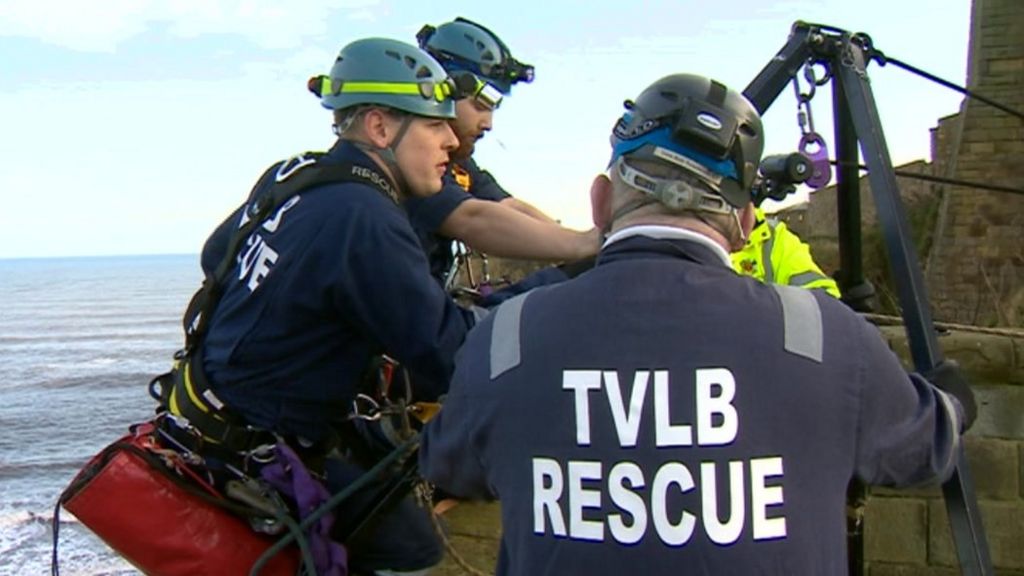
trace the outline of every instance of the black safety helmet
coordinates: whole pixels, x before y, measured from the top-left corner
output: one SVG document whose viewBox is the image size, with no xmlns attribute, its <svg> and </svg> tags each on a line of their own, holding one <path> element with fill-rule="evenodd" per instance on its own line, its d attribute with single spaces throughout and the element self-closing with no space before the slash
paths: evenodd
<svg viewBox="0 0 1024 576">
<path fill-rule="evenodd" d="M 764 147 L 764 141 L 761 118 L 755 108 L 742 94 L 706 77 L 690 74 L 675 74 L 660 79 L 643 91 L 636 100 L 625 102 L 626 111 L 614 127 L 611 142 L 613 150 L 610 165 L 624 166 L 620 159 L 654 160 L 668 163 L 690 171 L 733 208 L 741 208 L 751 201 L 751 191 Z M 648 182 L 640 188 L 673 208 L 697 207 L 696 199 L 687 197 L 688 192 L 657 190 Z"/>
<path fill-rule="evenodd" d="M 430 53 L 456 79 L 462 71 L 470 72 L 485 82 L 492 84 L 503 94 L 509 94 L 512 85 L 521 82 L 532 82 L 534 75 L 534 66 L 522 63 L 513 58 L 509 49 L 498 36 L 483 26 L 464 18 L 459 17 L 452 21 L 436 27 L 426 25 L 416 34 L 420 47 Z"/>
</svg>

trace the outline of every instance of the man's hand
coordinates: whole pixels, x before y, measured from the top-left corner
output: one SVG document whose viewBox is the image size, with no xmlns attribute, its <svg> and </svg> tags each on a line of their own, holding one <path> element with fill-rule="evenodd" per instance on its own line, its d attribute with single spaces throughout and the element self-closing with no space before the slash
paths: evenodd
<svg viewBox="0 0 1024 576">
<path fill-rule="evenodd" d="M 959 367 L 958 363 L 953 360 L 946 359 L 932 369 L 922 374 L 926 379 L 938 388 L 954 396 L 960 403 L 963 408 L 964 416 L 963 431 L 969 429 L 977 417 L 977 407 L 973 392 Z"/>
</svg>

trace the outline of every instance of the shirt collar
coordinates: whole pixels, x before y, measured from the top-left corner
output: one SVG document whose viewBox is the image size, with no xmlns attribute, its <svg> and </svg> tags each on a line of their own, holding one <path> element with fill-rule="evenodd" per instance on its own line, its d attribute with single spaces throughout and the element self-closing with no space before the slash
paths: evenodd
<svg viewBox="0 0 1024 576">
<path fill-rule="evenodd" d="M 624 228 L 614 233 L 605 240 L 602 249 L 606 248 L 613 243 L 634 236 L 643 236 L 655 239 L 677 239 L 695 242 L 711 249 L 722 261 L 725 265 L 731 268 L 732 264 L 729 254 L 722 246 L 703 235 L 692 231 L 676 227 L 660 225 L 637 225 Z"/>
</svg>

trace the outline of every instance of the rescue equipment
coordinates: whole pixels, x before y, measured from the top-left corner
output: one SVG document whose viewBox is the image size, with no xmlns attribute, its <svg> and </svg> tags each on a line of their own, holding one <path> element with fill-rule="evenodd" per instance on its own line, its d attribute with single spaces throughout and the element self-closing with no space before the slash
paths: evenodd
<svg viewBox="0 0 1024 576">
<path fill-rule="evenodd" d="M 181 454 L 161 447 L 155 437 L 156 424 L 151 422 L 133 427 L 129 434 L 111 444 L 90 460 L 60 496 L 53 522 L 54 543 L 53 573 L 58 574 L 56 551 L 60 505 L 72 513 L 86 526 L 132 564 L 147 574 L 158 576 L 182 576 L 239 574 L 250 566 L 274 544 L 274 538 L 255 532 L 242 517 L 254 513 L 253 509 L 227 499 L 204 480 L 195 475 Z M 293 546 L 269 561 L 267 574 L 295 575 L 299 564 L 298 549 Z"/>
</svg>

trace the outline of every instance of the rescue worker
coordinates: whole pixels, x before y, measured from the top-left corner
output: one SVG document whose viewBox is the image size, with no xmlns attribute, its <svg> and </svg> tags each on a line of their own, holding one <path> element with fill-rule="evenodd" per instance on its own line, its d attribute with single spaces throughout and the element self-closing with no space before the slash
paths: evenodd
<svg viewBox="0 0 1024 576">
<path fill-rule="evenodd" d="M 355 41 L 341 49 L 330 73 L 316 81 L 323 106 L 333 111 L 337 142 L 322 158 L 304 154 L 279 165 L 262 180 L 248 201 L 218 229 L 203 248 L 203 267 L 208 273 L 224 259 L 230 237 L 248 218 L 249 211 L 270 183 L 301 177 L 317 166 L 351 165 L 352 182 L 327 182 L 299 192 L 255 230 L 245 243 L 210 322 L 202 347 L 202 367 L 213 399 L 203 410 L 214 412 L 220 404 L 235 424 L 228 436 L 271 434 L 283 438 L 309 463 L 327 459 L 320 471 L 330 492 L 343 490 L 372 464 L 351 457 L 353 438 L 349 425 L 360 420 L 353 403 L 376 356 L 386 354 L 427 377 L 414 392 L 416 398 L 433 399 L 444 392 L 452 370 L 454 354 L 474 320 L 473 312 L 458 307 L 432 278 L 421 245 L 399 203 L 438 193 L 458 141 L 448 122 L 454 117 L 453 85 L 445 70 L 426 52 L 399 41 L 375 38 Z M 444 556 L 427 511 L 406 497 L 373 518 L 356 541 L 346 541 L 351 569 L 358 574 L 424 573 Z M 341 506 L 334 533 L 347 534 L 364 519 L 360 514 L 382 497 L 374 487 Z M 181 412 L 204 434 L 203 418 L 186 398 L 179 397 Z"/>
<path fill-rule="evenodd" d="M 442 280 L 451 269 L 453 260 L 453 240 L 462 241 L 474 250 L 499 257 L 557 261 L 572 261 L 594 255 L 599 247 L 598 231 L 578 232 L 561 227 L 551 218 L 527 202 L 514 198 L 500 186 L 492 175 L 478 166 L 472 156 L 476 142 L 492 129 L 494 111 L 516 83 L 533 81 L 533 67 L 516 60 L 502 41 L 491 31 L 469 20 L 458 18 L 437 27 L 424 26 L 417 36 L 420 47 L 436 58 L 453 78 L 457 86 L 456 117 L 450 122 L 460 144 L 453 153 L 442 191 L 432 197 L 411 199 L 405 203 L 412 222 L 430 259 L 433 275 Z"/>
<path fill-rule="evenodd" d="M 872 484 L 898 486 L 945 479 L 954 467 L 961 431 L 975 414 L 970 390 L 949 364 L 935 374 L 953 394 L 905 372 L 876 329 L 841 303 L 819 291 L 762 283 L 734 273 L 728 250 L 742 247 L 755 219 L 749 191 L 763 148 L 762 122 L 752 105 L 739 93 L 701 76 L 678 74 L 659 79 L 632 102 L 614 128 L 609 175 L 596 178 L 591 193 L 595 225 L 611 230 L 594 268 L 562 284 L 544 287 L 509 300 L 473 329 L 459 353 L 455 375 L 441 412 L 424 430 L 420 456 L 421 474 L 456 497 L 500 499 L 503 528 L 497 575 L 586 574 L 845 574 L 845 493 L 852 475 Z"/>
<path fill-rule="evenodd" d="M 809 246 L 805 243 L 782 222 L 768 217 L 762 208 L 758 207 L 755 211 L 755 225 L 742 249 L 731 254 L 731 259 L 736 270 L 742 274 L 748 275 L 764 282 L 823 290 L 838 299 L 841 295 L 836 281 L 824 273 L 812 258 Z"/>
</svg>

